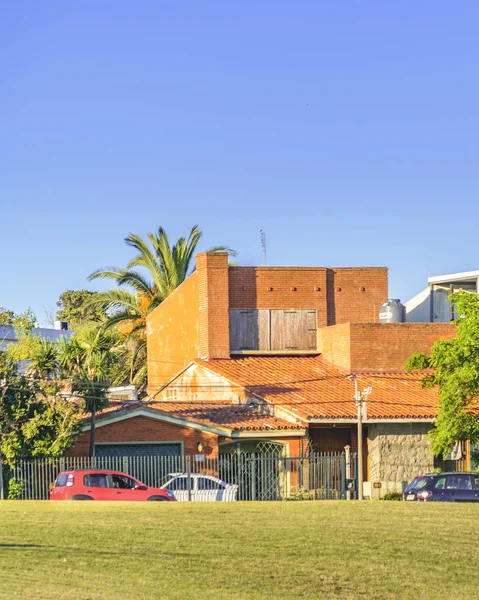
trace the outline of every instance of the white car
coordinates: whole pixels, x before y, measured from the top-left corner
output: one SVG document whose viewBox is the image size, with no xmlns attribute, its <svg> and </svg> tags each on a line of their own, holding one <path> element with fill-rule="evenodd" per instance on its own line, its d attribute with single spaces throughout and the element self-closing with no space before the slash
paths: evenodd
<svg viewBox="0 0 479 600">
<path fill-rule="evenodd" d="M 190 489 L 188 489 L 188 475 L 183 473 L 170 474 L 170 478 L 161 488 L 173 493 L 177 501 L 198 501 L 202 502 L 213 501 L 234 501 L 237 499 L 238 485 L 227 483 L 216 477 L 209 475 L 190 474 Z"/>
</svg>

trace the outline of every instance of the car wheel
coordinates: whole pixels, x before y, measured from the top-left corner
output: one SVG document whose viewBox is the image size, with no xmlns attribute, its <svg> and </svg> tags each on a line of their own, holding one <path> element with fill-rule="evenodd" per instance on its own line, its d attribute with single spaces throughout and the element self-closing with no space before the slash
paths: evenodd
<svg viewBox="0 0 479 600">
<path fill-rule="evenodd" d="M 71 498 L 72 501 L 89 500 L 93 500 L 93 498 L 87 495 L 79 494 L 80 495 L 76 495 Z"/>
<path fill-rule="evenodd" d="M 152 496 L 148 498 L 147 501 L 169 501 L 169 499 L 162 496 Z"/>
</svg>

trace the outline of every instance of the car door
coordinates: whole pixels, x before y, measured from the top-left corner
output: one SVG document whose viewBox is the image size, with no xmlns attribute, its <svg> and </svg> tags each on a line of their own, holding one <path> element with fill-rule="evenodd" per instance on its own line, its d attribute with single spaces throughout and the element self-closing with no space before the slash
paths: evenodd
<svg viewBox="0 0 479 600">
<path fill-rule="evenodd" d="M 176 475 L 166 484 L 165 488 L 173 493 L 177 501 L 188 501 L 189 497 L 187 475 Z M 194 500 L 195 493 L 194 484 L 194 478 L 190 478 L 191 494 L 191 500 Z"/>
<path fill-rule="evenodd" d="M 223 501 L 224 499 L 225 486 L 221 481 L 213 477 L 203 476 L 199 476 L 197 479 L 197 484 L 196 501 Z"/>
<path fill-rule="evenodd" d="M 119 501 L 141 501 L 145 499 L 145 490 L 138 487 L 138 482 L 132 478 L 122 474 L 113 474 L 109 476 L 110 485 L 112 490 L 112 500 Z"/>
<path fill-rule="evenodd" d="M 472 476 L 474 483 L 475 491 L 474 500 L 475 502 L 479 502 L 479 474 L 477 474 Z"/>
<path fill-rule="evenodd" d="M 83 493 L 91 497 L 95 500 L 112 500 L 112 493 L 113 491 L 109 485 L 107 473 L 94 473 L 92 474 L 85 474 L 83 477 L 83 484 L 84 488 Z"/>
<path fill-rule="evenodd" d="M 477 498 L 476 494 L 477 494 L 472 476 L 468 474 L 455 474 L 447 476 L 446 488 L 451 498 L 451 501 L 458 502 L 475 502 Z"/>
</svg>

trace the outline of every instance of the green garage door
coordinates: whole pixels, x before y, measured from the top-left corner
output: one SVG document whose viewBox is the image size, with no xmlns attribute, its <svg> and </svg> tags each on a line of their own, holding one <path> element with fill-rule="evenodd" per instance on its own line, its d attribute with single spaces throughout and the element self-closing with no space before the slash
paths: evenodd
<svg viewBox="0 0 479 600">
<path fill-rule="evenodd" d="M 95 445 L 96 464 L 97 468 L 118 470 L 134 477 L 150 487 L 159 487 L 168 480 L 170 474 L 184 471 L 181 443 L 153 444 L 99 444 Z"/>
<path fill-rule="evenodd" d="M 122 456 L 133 457 L 143 457 L 157 456 L 162 457 L 177 456 L 181 455 L 181 443 L 173 443 L 155 444 L 95 444 L 95 455 L 98 457 L 118 457 Z"/>
</svg>

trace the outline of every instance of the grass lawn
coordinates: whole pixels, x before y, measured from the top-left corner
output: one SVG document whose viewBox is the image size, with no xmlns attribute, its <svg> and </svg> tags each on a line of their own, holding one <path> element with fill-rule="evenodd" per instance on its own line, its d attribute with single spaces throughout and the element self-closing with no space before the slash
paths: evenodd
<svg viewBox="0 0 479 600">
<path fill-rule="evenodd" d="M 0 504 L 0 597 L 42 600 L 93 600 L 186 599 L 190 600 L 318 598 L 479 598 L 479 505 L 373 502 L 197 503 L 88 503 L 7 501 Z"/>
</svg>

